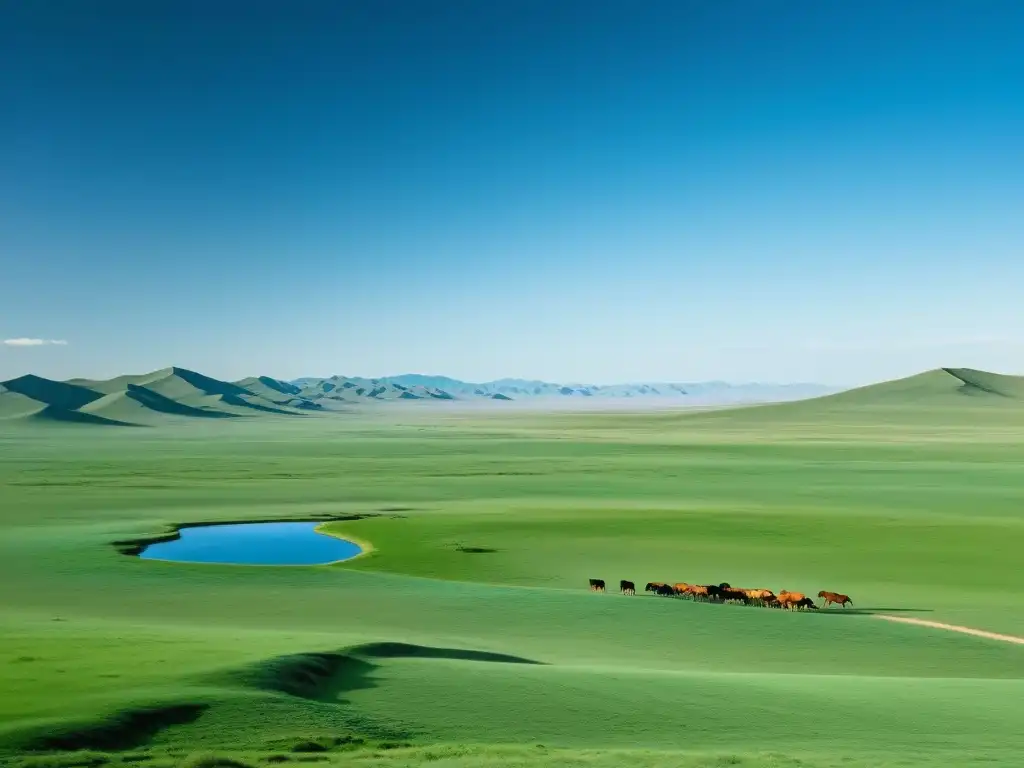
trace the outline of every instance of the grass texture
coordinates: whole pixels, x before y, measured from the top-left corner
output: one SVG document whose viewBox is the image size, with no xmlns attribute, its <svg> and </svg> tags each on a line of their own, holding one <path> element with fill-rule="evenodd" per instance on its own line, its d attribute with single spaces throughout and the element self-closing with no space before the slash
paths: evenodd
<svg viewBox="0 0 1024 768">
<path fill-rule="evenodd" d="M 17 768 L 83 765 L 262 765 L 315 760 L 322 765 L 858 766 L 1014 764 L 1024 745 L 1024 646 L 879 620 L 879 612 L 1024 636 L 1024 591 L 1019 588 L 1019 557 L 1024 548 L 1023 408 L 995 382 L 939 371 L 914 382 L 785 405 L 689 413 L 543 414 L 405 410 L 291 419 L 205 419 L 145 430 L 107 430 L 78 425 L 0 428 L 0 613 L 0 746 Z M 192 565 L 147 561 L 125 555 L 113 543 L 156 537 L 189 522 L 331 518 L 330 531 L 373 543 L 374 551 L 349 563 L 310 568 Z M 686 581 L 851 594 L 855 608 L 802 613 L 613 594 L 619 581 Z M 606 578 L 611 594 L 588 592 L 589 577 Z"/>
</svg>

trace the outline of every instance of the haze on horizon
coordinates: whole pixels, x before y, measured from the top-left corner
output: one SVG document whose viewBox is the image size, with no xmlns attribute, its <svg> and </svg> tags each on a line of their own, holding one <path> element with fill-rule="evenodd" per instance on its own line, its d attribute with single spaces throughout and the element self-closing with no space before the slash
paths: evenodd
<svg viewBox="0 0 1024 768">
<path fill-rule="evenodd" d="M 226 4 L 163 0 L 9 3 L 0 8 L 0 341 L 0 380 L 20 375 L 105 377 L 181 365 L 216 377 L 441 374 L 475 382 L 510 377 L 589 383 L 714 380 L 862 384 L 947 365 L 1024 374 L 1024 216 L 1024 46 L 1024 5 L 1013 0 L 754 4 L 697 0 L 468 2 L 250 2 L 242 15 Z"/>
</svg>

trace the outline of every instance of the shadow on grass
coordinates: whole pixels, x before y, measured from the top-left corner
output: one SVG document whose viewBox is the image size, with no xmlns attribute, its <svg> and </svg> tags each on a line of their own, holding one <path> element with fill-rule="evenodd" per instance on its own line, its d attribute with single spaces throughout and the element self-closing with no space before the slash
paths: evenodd
<svg viewBox="0 0 1024 768">
<path fill-rule="evenodd" d="M 204 682 L 232 686 L 237 686 L 275 692 L 306 699 L 325 702 L 340 702 L 345 693 L 376 687 L 374 673 L 379 667 L 372 659 L 413 658 L 540 665 L 537 661 L 515 656 L 485 651 L 424 646 L 395 642 L 378 642 L 364 644 L 334 652 L 314 652 L 275 657 L 207 678 Z"/>
<path fill-rule="evenodd" d="M 74 411 L 103 397 L 103 394 L 84 387 L 52 380 L 30 374 L 4 382 L 3 386 L 9 391 L 18 393 L 46 404 L 58 411 Z"/>
<path fill-rule="evenodd" d="M 48 725 L 25 734 L 18 745 L 22 749 L 28 751 L 63 751 L 94 750 L 115 751 L 138 748 L 146 745 L 161 731 L 176 725 L 186 725 L 196 721 L 209 705 L 198 703 L 178 703 L 125 709 L 117 711 L 104 718 L 91 722 L 72 722 Z"/>
<path fill-rule="evenodd" d="M 816 613 L 820 615 L 838 616 L 847 615 L 857 616 L 858 615 L 874 615 L 884 613 L 932 613 L 933 609 L 915 608 L 888 608 L 872 607 L 870 608 L 834 609 L 819 609 Z"/>
<path fill-rule="evenodd" d="M 377 642 L 360 645 L 334 652 L 314 652 L 275 657 L 198 680 L 204 685 L 275 693 L 339 706 L 347 704 L 343 697 L 351 692 L 378 687 L 377 659 L 410 658 L 539 665 L 543 662 L 505 654 L 467 649 L 433 647 L 394 642 Z M 189 703 L 178 702 L 126 708 L 89 721 L 68 721 L 38 725 L 4 739 L 4 746 L 13 746 L 22 751 L 69 751 L 84 750 L 123 751 L 147 746 L 162 732 L 169 728 L 192 724 L 210 707 L 211 703 Z M 253 702 L 254 709 L 260 706 L 258 701 Z"/>
<path fill-rule="evenodd" d="M 517 656 L 491 652 L 463 649 L 442 648 L 394 642 L 380 642 L 357 646 L 348 652 L 354 655 L 373 658 L 434 658 L 467 661 L 544 665 L 540 662 Z"/>
<path fill-rule="evenodd" d="M 144 425 L 120 421 L 77 410 L 69 410 L 56 406 L 51 405 L 28 417 L 35 420 L 44 421 L 94 425 L 99 426 L 144 428 Z"/>
<path fill-rule="evenodd" d="M 210 411 L 186 405 L 144 387 L 131 384 L 127 384 L 125 396 L 152 410 L 166 414 L 202 418 L 239 418 L 234 414 L 218 411 Z"/>
<path fill-rule="evenodd" d="M 298 416 L 303 415 L 286 410 L 251 402 L 243 396 L 239 396 L 230 394 L 224 394 L 220 396 L 221 401 L 232 406 L 250 409 L 255 411 L 279 415 Z M 253 396 L 247 392 L 247 396 Z"/>
</svg>

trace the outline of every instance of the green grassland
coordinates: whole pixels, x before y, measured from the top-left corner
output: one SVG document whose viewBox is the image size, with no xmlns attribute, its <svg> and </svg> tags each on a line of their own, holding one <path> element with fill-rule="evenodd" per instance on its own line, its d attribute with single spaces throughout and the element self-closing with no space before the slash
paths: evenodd
<svg viewBox="0 0 1024 768">
<path fill-rule="evenodd" d="M 1024 537 L 1024 405 L 1012 379 L 968 371 L 938 371 L 873 389 L 785 405 L 697 412 L 556 414 L 400 409 L 296 418 L 200 419 L 143 429 L 113 429 L 15 419 L 0 427 L 0 744 L 13 764 L 40 768 L 78 764 L 216 765 L 195 751 L 228 756 L 244 765 L 313 760 L 322 765 L 847 766 L 1016 764 L 1024 742 L 1024 646 L 880 620 L 881 612 L 1024 636 L 1024 591 L 1019 586 Z M 373 551 L 350 562 L 320 567 L 202 566 L 139 560 L 120 553 L 113 543 L 164 534 L 174 525 L 197 521 L 336 518 L 366 516 L 326 523 L 328 531 L 372 543 Z M 830 589 L 853 595 L 855 609 L 796 613 L 613 593 L 618 580 L 717 582 L 809 592 Z M 612 594 L 589 593 L 589 577 L 606 578 Z"/>
</svg>

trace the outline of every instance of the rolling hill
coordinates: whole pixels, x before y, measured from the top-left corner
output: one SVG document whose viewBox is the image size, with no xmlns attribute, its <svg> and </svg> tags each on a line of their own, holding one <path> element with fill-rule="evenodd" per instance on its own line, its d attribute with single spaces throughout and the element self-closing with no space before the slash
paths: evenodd
<svg viewBox="0 0 1024 768">
<path fill-rule="evenodd" d="M 141 426 L 179 419 L 225 419 L 263 415 L 296 416 L 305 412 L 321 410 L 322 406 L 298 395 L 296 386 L 265 377 L 254 378 L 235 383 L 221 381 L 178 366 L 139 375 L 126 375 L 106 380 L 75 379 L 64 382 L 28 375 L 0 383 L 0 420 L 29 420 L 39 422 L 67 422 L 114 426 Z"/>
<path fill-rule="evenodd" d="M 921 404 L 962 403 L 964 396 L 995 404 L 1008 405 L 1018 401 L 1024 403 L 1024 377 L 1005 375 L 965 368 L 940 368 L 909 377 L 853 389 L 816 400 L 820 402 L 873 405 L 901 405 L 913 402 Z"/>
<path fill-rule="evenodd" d="M 124 375 L 104 380 L 74 379 L 59 382 L 30 374 L 0 383 L 0 421 L 65 422 L 101 425 L 150 425 L 184 419 L 210 420 L 260 416 L 301 416 L 315 412 L 342 411 L 358 405 L 400 402 L 491 401 L 580 398 L 670 398 L 681 405 L 738 405 L 760 403 L 752 407 L 705 412 L 700 418 L 811 419 L 826 416 L 854 417 L 868 408 L 919 414 L 927 409 L 976 406 L 981 408 L 1024 407 L 1024 378 L 964 368 L 943 368 L 900 379 L 839 392 L 817 385 L 731 385 L 717 381 L 700 384 L 645 384 L 597 386 L 561 385 L 532 380 L 506 379 L 483 384 L 415 374 L 379 379 L 337 376 L 321 379 L 301 379 L 290 382 L 259 375 L 228 383 L 178 366 L 143 374 Z"/>
<path fill-rule="evenodd" d="M 1024 376 L 1012 376 L 965 368 L 939 368 L 908 377 L 860 387 L 799 402 L 800 407 L 842 408 L 871 407 L 904 407 L 913 406 L 936 407 L 974 404 L 1015 407 L 1024 406 Z"/>
<path fill-rule="evenodd" d="M 826 421 L 883 425 L 922 423 L 943 423 L 951 427 L 961 423 L 980 424 L 982 419 L 998 430 L 1001 424 L 1019 423 L 1017 418 L 1009 422 L 1005 419 L 1018 413 L 1024 415 L 1024 376 L 1012 376 L 965 368 L 940 368 L 903 378 L 860 387 L 824 396 L 795 401 L 692 414 L 699 421 L 730 421 L 736 425 L 773 422 L 791 429 L 799 425 L 820 424 Z"/>
</svg>

